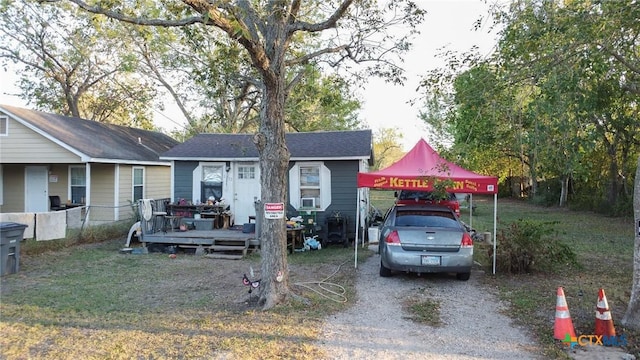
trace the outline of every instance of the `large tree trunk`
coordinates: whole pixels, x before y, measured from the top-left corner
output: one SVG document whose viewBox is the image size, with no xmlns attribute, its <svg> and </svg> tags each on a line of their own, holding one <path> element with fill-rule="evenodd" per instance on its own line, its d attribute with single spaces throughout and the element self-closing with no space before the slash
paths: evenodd
<svg viewBox="0 0 640 360">
<path fill-rule="evenodd" d="M 634 208 L 635 239 L 634 254 L 634 266 L 632 287 L 630 299 L 626 313 L 622 320 L 622 324 L 625 326 L 636 330 L 640 330 L 640 157 L 639 155 L 635 179 L 634 202 L 633 200 Z"/>
<path fill-rule="evenodd" d="M 275 59 L 271 64 L 271 71 L 263 73 L 263 95 L 261 107 L 261 123 L 259 133 L 255 136 L 254 141 L 260 153 L 261 187 L 261 198 L 262 204 L 271 203 L 284 203 L 285 219 L 264 219 L 261 228 L 261 278 L 262 292 L 259 300 L 265 310 L 285 301 L 289 293 L 286 228 L 286 209 L 288 202 L 287 196 L 288 182 L 288 168 L 290 153 L 286 145 L 285 136 L 284 107 L 286 94 L 285 77 L 281 76 L 282 66 L 278 66 Z"/>
</svg>

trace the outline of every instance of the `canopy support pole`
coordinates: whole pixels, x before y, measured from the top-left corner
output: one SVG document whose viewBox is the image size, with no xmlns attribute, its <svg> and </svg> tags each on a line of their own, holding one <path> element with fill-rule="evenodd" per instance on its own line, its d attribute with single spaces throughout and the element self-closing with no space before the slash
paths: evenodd
<svg viewBox="0 0 640 360">
<path fill-rule="evenodd" d="M 356 230 L 354 244 L 354 268 L 358 269 L 357 268 L 357 263 L 358 243 L 359 233 L 360 221 L 360 217 L 361 207 L 360 202 L 361 204 L 361 199 L 360 195 L 361 193 L 360 188 L 357 188 L 357 204 L 356 225 Z"/>
<path fill-rule="evenodd" d="M 471 194 L 469 194 L 469 199 L 468 203 L 469 209 L 469 227 L 472 228 L 473 228 L 473 222 L 472 224 L 473 214 L 473 195 Z"/>
<path fill-rule="evenodd" d="M 494 204 L 493 233 L 493 275 L 497 274 L 496 273 L 496 259 L 497 251 L 496 253 L 497 239 L 497 233 L 496 235 L 497 229 L 497 191 L 494 195 Z"/>
</svg>

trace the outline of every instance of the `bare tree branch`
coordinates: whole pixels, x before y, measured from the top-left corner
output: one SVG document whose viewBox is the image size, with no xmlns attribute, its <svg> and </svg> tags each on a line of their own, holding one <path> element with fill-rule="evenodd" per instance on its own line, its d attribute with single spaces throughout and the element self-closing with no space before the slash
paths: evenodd
<svg viewBox="0 0 640 360">
<path fill-rule="evenodd" d="M 81 0 L 69 0 L 77 5 L 81 8 L 91 13 L 100 14 L 125 22 L 137 25 L 159 26 L 168 27 L 177 27 L 199 23 L 205 23 L 204 18 L 200 16 L 174 20 L 160 19 L 150 19 L 128 16 L 118 12 L 105 9 L 99 6 L 92 6 Z M 54 0 L 53 2 L 58 0 Z"/>
<path fill-rule="evenodd" d="M 303 64 L 306 63 L 312 59 L 320 56 L 324 54 L 333 53 L 337 53 L 344 50 L 348 50 L 349 46 L 347 45 L 337 46 L 339 47 L 328 48 L 322 49 L 291 60 L 288 60 L 286 63 L 287 66 Z"/>
<path fill-rule="evenodd" d="M 335 27 L 336 24 L 339 19 L 342 18 L 347 11 L 349 7 L 353 2 L 353 0 L 344 0 L 332 15 L 324 21 L 319 23 L 314 24 L 306 22 L 295 22 L 288 26 L 288 31 L 290 35 L 297 31 L 320 32 L 327 29 Z"/>
<path fill-rule="evenodd" d="M 144 61 L 147 66 L 152 72 L 154 75 L 155 79 L 159 81 L 169 93 L 176 103 L 181 112 L 186 119 L 190 126 L 194 126 L 195 121 L 192 117 L 190 112 L 186 109 L 184 104 L 174 88 L 164 77 L 152 60 L 146 43 L 142 43 L 144 44 L 138 46 L 141 52 Z"/>
<path fill-rule="evenodd" d="M 246 0 L 238 0 L 238 6 L 245 14 L 246 20 L 242 21 L 242 24 L 249 34 L 251 39 L 258 42 L 261 37 L 258 31 L 264 35 L 265 31 L 266 31 L 260 18 L 251 4 Z M 235 14 L 236 19 L 241 19 L 240 14 Z"/>
<path fill-rule="evenodd" d="M 295 22 L 298 16 L 298 14 L 300 10 L 301 4 L 301 0 L 293 0 L 291 4 L 289 11 L 289 18 L 288 23 L 291 24 Z"/>
</svg>

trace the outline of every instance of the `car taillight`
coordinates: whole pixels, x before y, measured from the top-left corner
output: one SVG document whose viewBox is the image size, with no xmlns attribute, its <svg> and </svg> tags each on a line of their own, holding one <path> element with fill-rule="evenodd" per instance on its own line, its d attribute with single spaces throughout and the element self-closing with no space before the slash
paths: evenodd
<svg viewBox="0 0 640 360">
<path fill-rule="evenodd" d="M 385 243 L 389 245 L 400 245 L 400 239 L 397 231 L 393 230 L 395 231 L 392 231 L 387 235 L 385 239 Z"/>
<path fill-rule="evenodd" d="M 473 241 L 471 237 L 468 233 L 464 233 L 462 239 L 461 243 L 461 247 L 464 248 L 473 247 Z"/>
</svg>

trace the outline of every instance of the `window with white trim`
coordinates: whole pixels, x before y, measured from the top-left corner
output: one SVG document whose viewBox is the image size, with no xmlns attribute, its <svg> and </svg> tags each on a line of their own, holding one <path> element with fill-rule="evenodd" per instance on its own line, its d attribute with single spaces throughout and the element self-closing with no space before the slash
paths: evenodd
<svg viewBox="0 0 640 360">
<path fill-rule="evenodd" d="M 0 136 L 7 136 L 8 134 L 8 117 L 6 116 L 0 116 Z"/>
<path fill-rule="evenodd" d="M 203 165 L 202 168 L 201 194 L 200 199 L 201 202 L 206 203 L 209 199 L 213 197 L 216 201 L 222 199 L 223 189 L 223 178 L 225 169 L 224 165 L 220 164 L 221 165 Z"/>
<path fill-rule="evenodd" d="M 84 204 L 86 197 L 86 166 L 71 166 L 69 170 L 70 172 L 70 185 L 71 199 L 72 203 L 77 204 Z"/>
<path fill-rule="evenodd" d="M 299 167 L 300 193 L 300 208 L 313 208 L 313 209 L 321 207 L 321 203 L 320 170 L 320 165 L 302 165 Z"/>
<path fill-rule="evenodd" d="M 133 167 L 132 186 L 132 198 L 134 203 L 139 200 L 144 198 L 144 177 L 145 179 L 144 172 L 144 167 Z"/>
<path fill-rule="evenodd" d="M 298 162 L 289 170 L 290 204 L 295 208 L 301 210 L 309 210 L 324 211 L 331 203 L 331 171 L 325 166 L 323 162 Z"/>
</svg>

